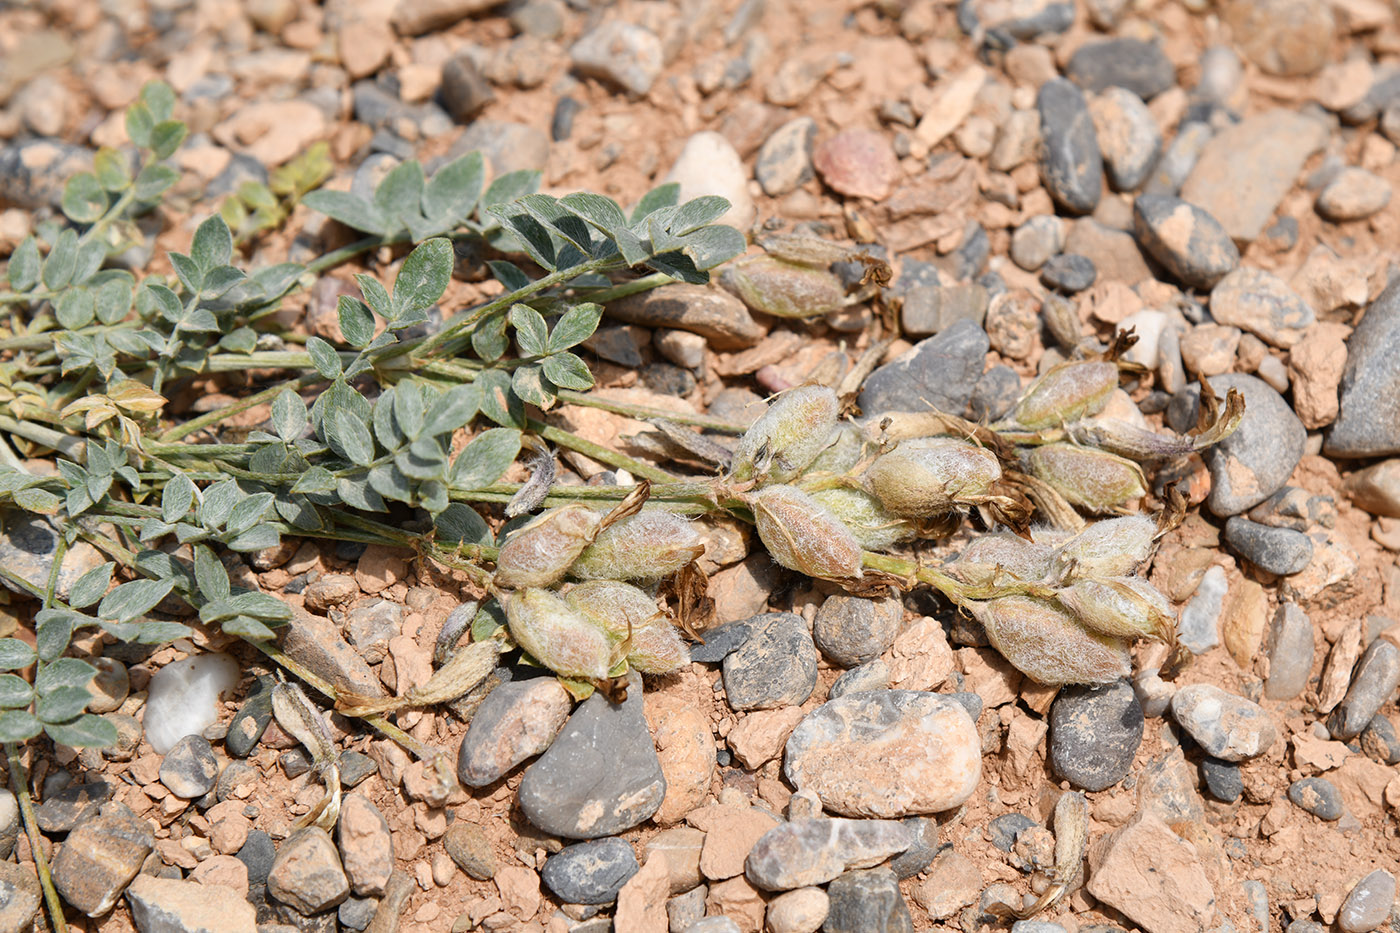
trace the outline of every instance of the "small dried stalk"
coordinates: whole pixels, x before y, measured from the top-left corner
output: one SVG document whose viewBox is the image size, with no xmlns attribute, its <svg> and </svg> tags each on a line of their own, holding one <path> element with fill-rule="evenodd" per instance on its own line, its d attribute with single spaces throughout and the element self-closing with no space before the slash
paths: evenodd
<svg viewBox="0 0 1400 933">
<path fill-rule="evenodd" d="M 333 832 L 339 816 L 341 801 L 341 786 L 336 747 L 324 720 L 296 683 L 282 682 L 273 687 L 272 694 L 273 712 L 281 728 L 302 743 L 312 756 L 312 771 L 325 783 L 326 793 L 319 803 L 292 825 L 294 830 L 314 825 L 328 832 Z"/>
<path fill-rule="evenodd" d="M 485 680 L 494 668 L 502 647 L 501 641 L 493 639 L 467 645 L 459 651 L 424 684 L 411 688 L 403 696 L 382 698 L 364 696 L 341 690 L 336 698 L 336 710 L 345 716 L 362 717 L 414 707 L 427 706 L 448 702 L 463 696 Z"/>
</svg>

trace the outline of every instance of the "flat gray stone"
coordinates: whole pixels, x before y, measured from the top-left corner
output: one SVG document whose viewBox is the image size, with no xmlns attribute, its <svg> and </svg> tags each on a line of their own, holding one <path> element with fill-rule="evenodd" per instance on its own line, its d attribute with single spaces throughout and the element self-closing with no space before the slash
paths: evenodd
<svg viewBox="0 0 1400 933">
<path fill-rule="evenodd" d="M 495 688 L 481 704 L 461 742 L 458 758 L 458 777 L 469 787 L 484 787 L 496 781 L 522 762 L 545 751 L 563 727 L 574 703 L 555 677 L 542 677 L 506 683 Z"/>
<path fill-rule="evenodd" d="M 1228 519 L 1225 526 L 1225 539 L 1235 551 L 1261 569 L 1277 575 L 1287 575 L 1299 572 L 1307 567 L 1313 557 L 1313 543 L 1306 534 L 1296 530 L 1268 526 L 1236 515 Z"/>
<path fill-rule="evenodd" d="M 893 411 L 925 411 L 933 409 L 960 414 L 966 408 L 990 347 L 988 337 L 981 327 L 969 320 L 958 320 L 935 336 L 921 341 L 897 359 L 876 369 L 865 381 L 859 397 L 860 408 L 868 415 Z"/>
<path fill-rule="evenodd" d="M 1051 705 L 1047 758 L 1055 774 L 1077 787 L 1091 791 L 1105 790 L 1121 781 L 1129 771 L 1142 738 L 1144 723 L 1143 712 L 1131 685 L 1124 680 L 1113 684 L 1098 686 L 1065 686 Z"/>
<path fill-rule="evenodd" d="M 1333 738 L 1345 741 L 1355 737 L 1368 727 L 1385 702 L 1391 698 L 1400 684 L 1400 649 L 1388 640 L 1377 638 L 1367 648 L 1354 670 L 1349 688 L 1343 700 L 1333 711 L 1327 721 L 1328 730 Z"/>
<path fill-rule="evenodd" d="M 1377 457 L 1400 453 L 1400 366 L 1395 365 L 1400 356 L 1400 281 L 1391 283 L 1371 305 L 1347 341 L 1348 356 L 1340 387 L 1340 413 L 1327 434 L 1325 449 L 1329 455 L 1344 457 Z"/>
<path fill-rule="evenodd" d="M 1269 628 L 1265 649 L 1269 662 L 1269 673 L 1264 684 L 1264 697 L 1273 700 L 1289 700 L 1299 695 L 1306 687 L 1314 659 L 1314 635 L 1310 618 L 1294 603 L 1282 603 L 1276 612 Z"/>
<path fill-rule="evenodd" d="M 1056 202 L 1069 212 L 1080 214 L 1090 213 L 1096 207 L 1102 192 L 1103 165 L 1094 124 L 1083 92 L 1067 79 L 1057 78 L 1042 84 L 1037 100 L 1041 124 L 1041 169 L 1045 185 Z"/>
<path fill-rule="evenodd" d="M 783 823 L 771 829 L 761 837 L 751 850 L 746 861 L 746 876 L 756 886 L 767 891 L 784 891 L 806 886 L 825 884 L 850 869 L 872 867 L 908 849 L 914 841 L 914 835 L 907 824 L 900 821 L 878 820 L 828 819 L 822 818 Z"/>
</svg>

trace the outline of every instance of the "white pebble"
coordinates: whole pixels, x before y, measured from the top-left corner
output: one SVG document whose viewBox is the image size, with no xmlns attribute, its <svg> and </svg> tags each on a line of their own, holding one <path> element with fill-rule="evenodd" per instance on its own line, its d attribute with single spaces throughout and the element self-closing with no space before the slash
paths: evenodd
<svg viewBox="0 0 1400 933">
<path fill-rule="evenodd" d="M 165 755 L 183 736 L 200 733 L 217 720 L 219 695 L 234 691 L 240 679 L 240 667 L 233 658 L 225 654 L 207 654 L 193 657 L 167 665 L 151 677 L 143 720 L 145 736 L 157 753 Z"/>
</svg>

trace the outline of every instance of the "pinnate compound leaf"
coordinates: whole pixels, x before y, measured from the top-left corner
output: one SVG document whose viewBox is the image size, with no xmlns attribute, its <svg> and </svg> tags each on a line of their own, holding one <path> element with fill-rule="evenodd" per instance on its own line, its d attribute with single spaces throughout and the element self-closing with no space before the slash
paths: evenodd
<svg viewBox="0 0 1400 933">
<path fill-rule="evenodd" d="M 551 387 L 545 379 L 541 365 L 535 364 L 516 369 L 512 374 L 511 387 L 515 394 L 524 401 L 546 410 L 553 405 L 556 399 Z"/>
<path fill-rule="evenodd" d="M 42 278 L 45 286 L 52 290 L 58 290 L 70 282 L 76 267 L 78 256 L 78 244 L 76 231 L 65 228 L 54 243 L 43 265 Z"/>
<path fill-rule="evenodd" d="M 474 383 L 454 387 L 441 394 L 428 409 L 420 432 L 423 437 L 431 438 L 450 433 L 468 424 L 479 410 L 481 398 L 481 388 Z"/>
<path fill-rule="evenodd" d="M 393 316 L 393 304 L 388 292 L 380 282 L 375 277 L 362 273 L 357 273 L 355 277 L 365 302 L 379 316 L 387 319 Z"/>
<path fill-rule="evenodd" d="M 169 166 L 157 163 L 145 167 L 139 174 L 135 182 L 135 200 L 142 202 L 150 202 L 158 198 L 179 180 L 179 172 Z"/>
<path fill-rule="evenodd" d="M 201 544 L 194 547 L 194 569 L 195 577 L 200 593 L 206 600 L 215 601 L 227 598 L 231 590 L 230 580 L 226 569 L 210 547 Z"/>
<path fill-rule="evenodd" d="M 35 677 L 35 692 L 41 696 L 62 687 L 73 687 L 82 688 L 87 686 L 97 674 L 97 669 L 92 665 L 79 659 L 64 657 L 42 666 Z"/>
<path fill-rule="evenodd" d="M 360 466 L 367 466 L 374 460 L 374 441 L 369 429 L 358 417 L 347 411 L 337 411 L 331 420 L 331 429 L 328 439 L 347 459 Z"/>
<path fill-rule="evenodd" d="M 508 203 L 538 190 L 541 174 L 534 170 L 517 170 L 500 176 L 493 180 L 480 200 L 482 208 Z"/>
<path fill-rule="evenodd" d="M 547 342 L 547 350 L 551 353 L 557 353 L 583 342 L 595 332 L 603 312 L 602 305 L 589 302 L 577 305 L 570 309 L 556 322 Z"/>
<path fill-rule="evenodd" d="M 401 163 L 384 176 L 374 193 L 374 204 L 384 216 L 402 219 L 406 214 L 417 211 L 421 203 L 425 182 L 422 166 L 417 160 L 411 159 Z"/>
<path fill-rule="evenodd" d="M 679 183 L 671 182 L 652 189 L 642 198 L 632 212 L 629 223 L 635 228 L 646 218 L 656 210 L 675 206 L 678 202 L 680 189 Z"/>
<path fill-rule="evenodd" d="M 50 662 L 61 656 L 68 646 L 74 629 L 74 616 L 83 617 L 79 614 L 60 609 L 40 610 L 36 617 L 36 651 L 41 661 Z"/>
<path fill-rule="evenodd" d="M 161 500 L 162 518 L 167 523 L 177 522 L 190 511 L 195 495 L 195 487 L 193 482 L 185 473 L 177 473 L 164 487 Z"/>
<path fill-rule="evenodd" d="M 181 121 L 167 119 L 155 125 L 152 129 L 150 137 L 150 147 L 158 159 L 165 159 L 170 157 L 179 147 L 185 139 L 188 133 L 188 127 Z"/>
</svg>

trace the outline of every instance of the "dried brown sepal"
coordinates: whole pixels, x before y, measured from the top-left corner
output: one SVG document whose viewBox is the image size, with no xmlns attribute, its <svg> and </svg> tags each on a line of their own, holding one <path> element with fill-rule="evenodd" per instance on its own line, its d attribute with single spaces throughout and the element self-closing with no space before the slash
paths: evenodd
<svg viewBox="0 0 1400 933">
<path fill-rule="evenodd" d="M 1199 380 L 1200 388 L 1198 403 L 1196 425 L 1187 433 L 1193 436 L 1201 434 L 1210 429 L 1219 419 L 1219 399 L 1205 376 L 1201 376 Z"/>
<path fill-rule="evenodd" d="M 864 267 L 859 284 L 861 286 L 874 285 L 880 288 L 886 288 L 893 279 L 893 271 L 887 262 L 866 252 L 860 252 L 849 258 L 855 261 L 861 262 Z"/>
<path fill-rule="evenodd" d="M 614 642 L 603 630 L 569 607 L 561 597 L 550 591 L 537 588 L 525 588 L 509 594 L 504 603 L 510 633 L 515 642 L 543 665 L 563 677 L 598 681 L 607 677 L 613 665 Z"/>
<path fill-rule="evenodd" d="M 691 563 L 663 581 L 659 588 L 659 597 L 669 602 L 674 602 L 676 623 L 685 635 L 695 641 L 703 642 L 703 632 L 713 624 L 715 616 L 715 603 L 708 595 L 708 578 L 698 563 Z"/>
<path fill-rule="evenodd" d="M 1087 630 L 1065 609 L 1046 600 L 1024 596 L 1006 596 L 984 602 L 967 602 L 962 605 L 983 625 L 990 642 L 1012 665 L 1036 682 L 1047 685 L 1109 683 L 1131 674 L 1131 660 L 1126 644 L 1120 640 Z"/>
<path fill-rule="evenodd" d="M 895 450 L 877 457 L 866 470 L 863 477 L 866 487 L 890 513 L 904 517 L 930 518 L 947 512 L 959 505 L 974 505 L 986 500 L 994 483 L 1001 478 L 1001 466 L 995 454 L 972 443 L 953 438 L 925 438 L 904 441 Z"/>
<path fill-rule="evenodd" d="M 1103 634 L 1126 639 L 1148 638 L 1168 643 L 1175 642 L 1175 619 L 1169 601 L 1142 577 L 1126 576 L 1122 577 L 1077 580 L 1057 593 L 1058 601 L 1073 613 L 1086 627 Z"/>
<path fill-rule="evenodd" d="M 1165 487 L 1164 496 L 1165 501 L 1162 509 L 1156 514 L 1157 531 L 1154 537 L 1159 541 L 1173 530 L 1181 525 L 1186 516 L 1189 504 L 1180 487 L 1180 482 Z"/>
<path fill-rule="evenodd" d="M 502 588 L 539 587 L 550 586 L 562 579 L 574 563 L 599 536 L 604 518 L 603 514 L 582 505 L 566 505 L 548 511 L 532 521 L 510 533 L 499 551 L 494 579 L 495 585 Z"/>
<path fill-rule="evenodd" d="M 1073 505 L 1099 513 L 1117 511 L 1147 493 L 1146 479 L 1141 468 L 1135 462 L 1104 451 L 1072 444 L 1054 443 L 1031 448 L 1025 458 L 1029 472 L 1051 486 Z"/>
<path fill-rule="evenodd" d="M 455 654 L 423 684 L 414 686 L 399 697 L 366 697 L 346 691 L 339 692 L 336 702 L 336 710 L 346 716 L 362 717 L 409 708 L 428 706 L 451 702 L 467 694 L 485 680 L 495 667 L 503 645 L 497 639 L 467 645 Z"/>
<path fill-rule="evenodd" d="M 531 435 L 524 435 L 524 444 L 531 448 L 532 454 L 529 463 L 530 477 L 512 497 L 505 507 L 505 514 L 509 519 L 532 512 L 544 502 L 556 478 L 556 464 L 552 453 L 544 443 Z"/>
<path fill-rule="evenodd" d="M 612 509 L 603 516 L 599 529 L 600 533 L 614 525 L 641 512 L 651 493 L 651 482 L 644 478 L 639 480 L 632 490 Z"/>
<path fill-rule="evenodd" d="M 1244 397 L 1234 388 L 1228 391 L 1223 409 L 1217 409 L 1216 419 L 1203 429 L 1199 426 L 1190 434 L 1184 436 L 1166 432 L 1157 432 L 1118 420 L 1080 422 L 1072 427 L 1071 432 L 1079 442 L 1140 461 L 1165 460 L 1188 455 L 1211 447 L 1232 434 L 1237 429 L 1245 409 Z"/>
<path fill-rule="evenodd" d="M 801 474 L 834 438 L 840 407 L 835 391 L 825 386 L 803 386 L 784 393 L 776 398 L 766 411 L 746 432 L 735 447 L 729 481 L 788 482 Z"/>
<path fill-rule="evenodd" d="M 836 390 L 841 404 L 842 413 L 848 415 L 858 411 L 857 401 L 859 392 L 867 377 L 878 367 L 893 339 L 888 337 L 880 340 L 873 341 L 843 378 Z"/>
<path fill-rule="evenodd" d="M 1118 364 L 1120 368 L 1133 367 L 1140 371 L 1144 368 L 1139 365 L 1130 363 L 1124 359 L 1126 353 L 1134 347 L 1141 339 L 1136 335 L 1134 326 L 1123 330 L 1117 331 L 1112 341 L 1102 355 L 1102 361 Z"/>
<path fill-rule="evenodd" d="M 1112 393 L 1118 386 L 1118 365 L 1110 361 L 1072 361 L 1057 364 L 1038 377 L 1027 389 L 1011 413 L 1015 422 L 1032 430 L 1063 424 L 1095 414 L 1104 409 Z"/>
<path fill-rule="evenodd" d="M 654 581 L 665 577 L 692 563 L 704 552 L 704 541 L 688 520 L 677 514 L 657 509 L 648 509 L 623 518 L 599 532 L 592 544 L 585 548 L 569 569 L 569 574 L 578 579 L 609 579 L 639 581 Z"/>
<path fill-rule="evenodd" d="M 767 486 L 749 497 L 757 531 L 773 560 L 784 567 L 816 578 L 835 580 L 858 579 L 862 574 L 861 548 L 854 535 L 834 514 L 809 495 L 793 486 Z"/>
</svg>

